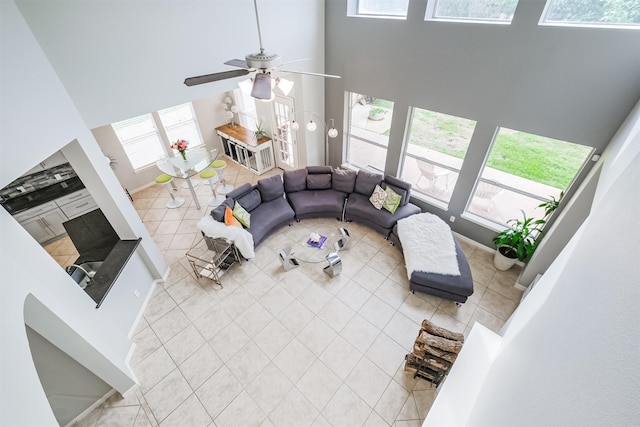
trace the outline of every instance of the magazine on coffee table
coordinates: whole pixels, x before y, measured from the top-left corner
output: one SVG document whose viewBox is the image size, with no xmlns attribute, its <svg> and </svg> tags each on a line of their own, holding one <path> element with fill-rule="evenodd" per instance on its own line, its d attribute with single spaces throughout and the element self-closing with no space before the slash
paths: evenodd
<svg viewBox="0 0 640 427">
<path fill-rule="evenodd" d="M 327 236 L 320 235 L 320 238 L 316 241 L 315 241 L 310 238 L 308 239 L 307 244 L 308 246 L 317 248 L 322 249 L 322 248 L 327 240 Z"/>
</svg>

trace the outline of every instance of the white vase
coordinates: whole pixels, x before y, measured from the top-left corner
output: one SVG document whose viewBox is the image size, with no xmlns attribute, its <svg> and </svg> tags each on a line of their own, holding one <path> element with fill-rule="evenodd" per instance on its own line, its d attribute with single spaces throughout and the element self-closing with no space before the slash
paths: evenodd
<svg viewBox="0 0 640 427">
<path fill-rule="evenodd" d="M 516 263 L 517 259 L 515 258 L 510 258 L 505 256 L 501 254 L 499 250 L 496 250 L 494 256 L 494 264 L 495 268 L 501 271 L 505 271 L 508 270 Z"/>
</svg>

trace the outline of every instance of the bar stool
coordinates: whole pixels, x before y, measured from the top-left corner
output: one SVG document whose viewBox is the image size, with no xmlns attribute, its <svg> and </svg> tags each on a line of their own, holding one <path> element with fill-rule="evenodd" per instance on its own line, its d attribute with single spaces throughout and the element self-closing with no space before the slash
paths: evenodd
<svg viewBox="0 0 640 427">
<path fill-rule="evenodd" d="M 185 202 L 184 198 L 179 198 L 174 197 L 171 185 L 172 179 L 174 178 L 167 174 L 162 174 L 156 178 L 155 182 L 159 184 L 165 184 L 168 192 L 172 198 L 166 204 L 167 208 L 173 209 L 182 206 Z"/>
<path fill-rule="evenodd" d="M 211 150 L 210 151 L 210 156 L 211 162 L 209 166 L 210 167 L 212 167 L 213 162 L 215 162 L 218 156 L 218 149 L 213 149 Z M 219 177 L 216 172 L 216 175 L 211 178 L 209 182 L 210 184 L 214 184 L 218 182 L 219 182 Z"/>
<path fill-rule="evenodd" d="M 201 179 L 208 181 L 212 191 L 214 197 L 208 200 L 208 205 L 212 207 L 216 207 L 220 205 L 224 199 L 224 196 L 218 196 L 216 193 L 215 186 L 214 184 L 218 181 L 217 172 L 213 169 L 206 169 L 199 174 Z"/>
<path fill-rule="evenodd" d="M 216 160 L 211 163 L 211 167 L 215 170 L 219 178 L 220 185 L 217 188 L 216 192 L 221 195 L 225 195 L 231 192 L 235 188 L 231 185 L 226 183 L 223 173 L 223 171 L 226 166 L 226 162 L 223 160 Z"/>
</svg>

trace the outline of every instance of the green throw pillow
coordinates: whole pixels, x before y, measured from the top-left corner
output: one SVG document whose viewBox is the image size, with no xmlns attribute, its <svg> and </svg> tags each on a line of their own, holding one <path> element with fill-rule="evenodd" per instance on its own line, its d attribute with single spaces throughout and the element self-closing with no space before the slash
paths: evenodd
<svg viewBox="0 0 640 427">
<path fill-rule="evenodd" d="M 401 201 L 402 196 L 398 194 L 389 187 L 385 188 L 386 197 L 382 206 L 391 213 L 393 214 L 397 209 Z"/>
<path fill-rule="evenodd" d="M 233 215 L 241 224 L 247 228 L 250 228 L 250 214 L 236 201 L 234 205 L 233 211 Z"/>
</svg>

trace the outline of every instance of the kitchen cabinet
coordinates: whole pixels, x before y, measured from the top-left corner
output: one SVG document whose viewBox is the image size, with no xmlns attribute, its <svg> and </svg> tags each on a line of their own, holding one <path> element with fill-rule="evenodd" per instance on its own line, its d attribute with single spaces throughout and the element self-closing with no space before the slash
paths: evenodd
<svg viewBox="0 0 640 427">
<path fill-rule="evenodd" d="M 224 125 L 215 129 L 221 141 L 224 155 L 228 158 L 247 169 L 258 175 L 260 175 L 274 168 L 275 164 L 272 141 L 268 138 L 264 138 L 256 139 L 255 134 L 251 131 L 239 125 Z"/>
<path fill-rule="evenodd" d="M 86 189 L 81 190 L 55 200 L 56 203 L 68 219 L 72 219 L 98 208 L 97 204 Z"/>
<path fill-rule="evenodd" d="M 52 168 L 69 162 L 67 160 L 64 156 L 59 150 L 51 156 L 39 163 L 34 167 L 25 173 L 24 175 L 28 175 L 40 172 L 44 170 Z"/>
<path fill-rule="evenodd" d="M 37 242 L 42 243 L 60 236 L 67 233 L 62 223 L 99 208 L 87 189 L 83 189 L 27 210 L 13 216 L 34 238 Z"/>
<path fill-rule="evenodd" d="M 68 219 L 54 202 L 50 202 L 28 210 L 14 216 L 14 217 L 38 243 L 42 243 L 61 235 L 65 234 L 65 230 L 62 224 Z"/>
</svg>

